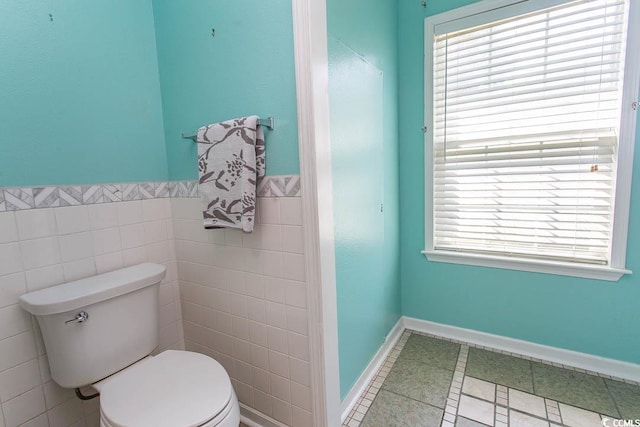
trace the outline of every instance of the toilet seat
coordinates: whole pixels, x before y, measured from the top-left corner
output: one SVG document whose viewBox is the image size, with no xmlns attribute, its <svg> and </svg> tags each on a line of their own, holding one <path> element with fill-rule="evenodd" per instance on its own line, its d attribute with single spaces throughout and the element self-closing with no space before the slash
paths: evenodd
<svg viewBox="0 0 640 427">
<path fill-rule="evenodd" d="M 199 427 L 216 423 L 208 423 L 217 417 L 222 419 L 236 400 L 229 377 L 223 367 L 215 360 L 202 354 L 184 351 L 167 350 L 157 356 L 146 359 L 126 369 L 113 377 L 102 382 L 100 389 L 101 418 L 105 426 L 113 427 Z"/>
</svg>

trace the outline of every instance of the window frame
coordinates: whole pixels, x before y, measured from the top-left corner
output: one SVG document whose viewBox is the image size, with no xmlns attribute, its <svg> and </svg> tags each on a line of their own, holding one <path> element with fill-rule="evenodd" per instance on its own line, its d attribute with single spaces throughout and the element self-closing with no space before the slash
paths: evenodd
<svg viewBox="0 0 640 427">
<path fill-rule="evenodd" d="M 513 5 L 521 5 L 523 14 L 534 9 L 546 8 L 571 1 L 566 0 L 483 0 L 482 1 L 425 18 L 424 25 L 424 72 L 425 96 L 424 100 L 425 150 L 425 248 L 422 252 L 429 261 L 489 267 L 612 281 L 618 281 L 623 275 L 633 273 L 625 268 L 634 153 L 637 113 L 634 105 L 638 100 L 640 85 L 640 50 L 631 43 L 626 43 L 622 99 L 618 146 L 615 196 L 610 261 L 607 266 L 485 254 L 439 250 L 434 249 L 434 209 L 433 101 L 433 52 L 434 26 Z M 629 12 L 626 41 L 640 40 L 640 2 L 632 0 L 628 2 Z"/>
</svg>

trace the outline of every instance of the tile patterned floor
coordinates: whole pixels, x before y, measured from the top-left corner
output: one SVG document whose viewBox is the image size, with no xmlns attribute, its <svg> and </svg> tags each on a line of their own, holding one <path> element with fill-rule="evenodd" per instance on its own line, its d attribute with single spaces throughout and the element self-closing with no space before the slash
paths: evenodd
<svg viewBox="0 0 640 427">
<path fill-rule="evenodd" d="M 640 420 L 640 384 L 629 381 L 579 369 L 424 334 L 406 330 L 344 422 L 343 427 L 572 427 L 602 427 L 604 419 Z"/>
</svg>

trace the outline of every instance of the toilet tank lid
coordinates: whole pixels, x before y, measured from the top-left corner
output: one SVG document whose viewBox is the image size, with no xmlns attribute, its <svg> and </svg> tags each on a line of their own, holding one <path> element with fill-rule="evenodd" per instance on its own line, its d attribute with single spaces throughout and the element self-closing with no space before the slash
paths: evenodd
<svg viewBox="0 0 640 427">
<path fill-rule="evenodd" d="M 160 282 L 164 278 L 166 269 L 164 265 L 152 263 L 144 263 L 138 265 L 62 284 L 22 295 L 19 300 L 22 308 L 34 315 L 48 315 L 61 313 L 78 309 L 102 301 L 135 291 Z"/>
</svg>

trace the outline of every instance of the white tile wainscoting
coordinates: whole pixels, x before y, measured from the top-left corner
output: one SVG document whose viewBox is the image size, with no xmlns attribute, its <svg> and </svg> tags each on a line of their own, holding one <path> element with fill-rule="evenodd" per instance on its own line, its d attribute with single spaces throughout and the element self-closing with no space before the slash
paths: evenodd
<svg viewBox="0 0 640 427">
<path fill-rule="evenodd" d="M 298 197 L 258 197 L 256 226 L 253 233 L 247 234 L 237 230 L 204 230 L 202 226 L 200 200 L 191 198 L 172 198 L 173 221 L 180 287 L 186 349 L 209 354 L 222 363 L 229 373 L 241 403 L 284 425 L 298 427 L 312 426 L 308 328 L 307 323 L 307 290 L 305 278 L 302 225 L 302 199 Z"/>
<path fill-rule="evenodd" d="M 167 276 L 160 287 L 160 350 L 186 348 L 214 356 L 228 370 L 241 403 L 244 416 L 267 425 L 312 426 L 309 351 L 307 328 L 307 291 L 304 267 L 300 186 L 299 176 L 275 176 L 264 179 L 259 188 L 256 230 L 251 235 L 234 230 L 203 230 L 196 183 L 192 181 L 67 186 L 0 188 L 0 427 L 93 427 L 99 424 L 99 400 L 81 402 L 71 391 L 58 387 L 51 379 L 43 343 L 36 321 L 18 306 L 18 297 L 23 293 L 146 261 L 164 263 L 167 267 Z"/>
<path fill-rule="evenodd" d="M 170 200 L 166 198 L 0 212 L 0 427 L 37 427 L 98 426 L 99 404 L 97 400 L 83 402 L 76 398 L 72 390 L 62 389 L 51 380 L 43 342 L 37 324 L 33 318 L 18 306 L 18 297 L 24 293 L 142 262 L 158 262 L 167 266 L 167 275 L 160 287 L 160 349 L 184 348 L 181 319 Z"/>
</svg>

